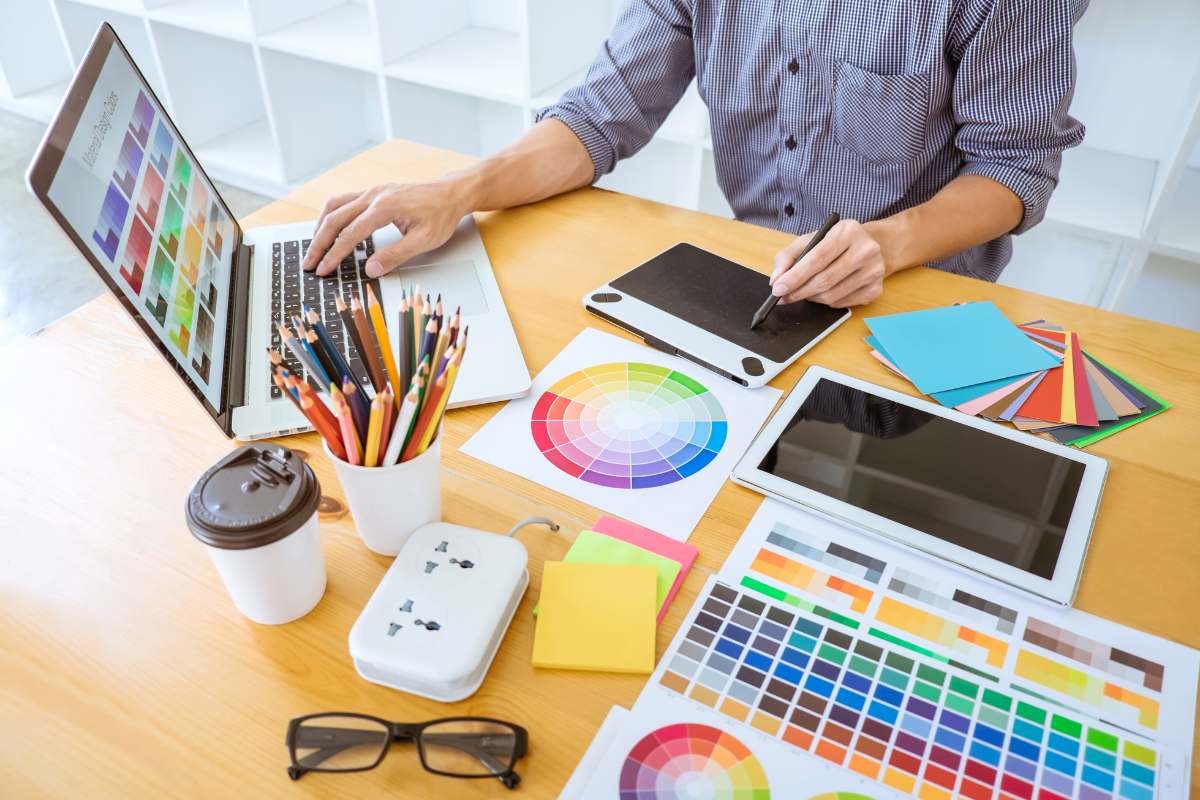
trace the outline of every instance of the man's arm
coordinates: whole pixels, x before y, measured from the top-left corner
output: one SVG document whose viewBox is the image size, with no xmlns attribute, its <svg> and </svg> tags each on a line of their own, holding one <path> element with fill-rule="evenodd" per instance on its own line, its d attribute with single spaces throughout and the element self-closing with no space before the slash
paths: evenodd
<svg viewBox="0 0 1200 800">
<path fill-rule="evenodd" d="M 1013 230 L 1021 223 L 1025 209 L 1019 197 L 1008 187 L 983 175 L 969 174 L 957 177 L 926 202 L 886 218 L 861 224 L 853 220 L 843 220 L 797 265 L 795 261 L 813 234 L 805 234 L 776 255 L 772 277 L 773 293 L 787 303 L 807 299 L 839 308 L 869 303 L 881 294 L 884 279 L 898 271 L 955 255 Z"/>
<path fill-rule="evenodd" d="M 381 184 L 360 192 L 353 192 L 328 198 L 318 218 L 316 233 L 303 265 L 306 270 L 316 269 L 319 275 L 328 274 L 354 249 L 357 243 L 384 225 L 394 222 L 404 235 L 400 240 L 376 252 L 366 263 L 367 274 L 377 278 L 413 256 L 440 246 L 452 235 L 459 220 L 468 213 L 506 208 L 534 202 L 590 184 L 594 174 L 592 159 L 579 137 L 563 122 L 551 118 L 538 123 L 513 145 L 467 168 L 447 174 L 434 181 L 411 184 Z"/>
</svg>

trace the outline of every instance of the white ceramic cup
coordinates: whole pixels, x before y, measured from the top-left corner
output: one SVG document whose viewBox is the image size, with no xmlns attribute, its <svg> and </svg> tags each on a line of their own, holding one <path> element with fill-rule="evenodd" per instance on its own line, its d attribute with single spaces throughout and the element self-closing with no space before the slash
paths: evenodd
<svg viewBox="0 0 1200 800">
<path fill-rule="evenodd" d="M 336 457 L 324 442 L 325 452 L 333 462 L 349 509 L 360 537 L 369 549 L 381 555 L 396 556 L 415 530 L 429 523 L 442 521 L 442 498 L 440 448 L 441 426 L 426 451 L 406 462 L 401 462 L 389 467 L 365 467 L 352 465 Z"/>
</svg>

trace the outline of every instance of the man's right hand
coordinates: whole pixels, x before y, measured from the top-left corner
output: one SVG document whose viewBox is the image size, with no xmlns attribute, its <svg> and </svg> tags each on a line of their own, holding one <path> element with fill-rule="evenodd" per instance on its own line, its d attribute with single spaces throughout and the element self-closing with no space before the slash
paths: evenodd
<svg viewBox="0 0 1200 800">
<path fill-rule="evenodd" d="M 303 263 L 305 269 L 323 276 L 335 270 L 340 262 L 356 248 L 357 243 L 389 223 L 393 223 L 403 235 L 401 239 L 374 253 L 366 262 L 366 272 L 371 277 L 380 277 L 414 256 L 444 244 L 454 232 L 459 221 L 465 214 L 453 183 L 441 180 L 423 183 L 403 184 L 380 184 L 359 192 L 352 192 L 327 198 L 317 221 L 317 229 Z"/>
</svg>

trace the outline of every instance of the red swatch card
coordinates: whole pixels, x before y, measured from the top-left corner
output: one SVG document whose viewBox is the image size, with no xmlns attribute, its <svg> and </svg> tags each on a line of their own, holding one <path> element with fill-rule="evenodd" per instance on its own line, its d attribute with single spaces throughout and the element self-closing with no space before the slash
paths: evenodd
<svg viewBox="0 0 1200 800">
<path fill-rule="evenodd" d="M 1074 386 L 1076 425 L 1095 426 L 1099 425 L 1083 361 L 1082 351 L 1076 333 L 1071 333 L 1071 346 L 1070 351 L 1072 363 Z"/>
</svg>

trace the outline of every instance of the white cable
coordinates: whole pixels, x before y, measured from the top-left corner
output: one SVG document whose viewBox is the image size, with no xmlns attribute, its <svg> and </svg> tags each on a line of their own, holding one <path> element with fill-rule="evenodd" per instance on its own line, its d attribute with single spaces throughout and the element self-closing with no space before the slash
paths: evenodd
<svg viewBox="0 0 1200 800">
<path fill-rule="evenodd" d="M 517 523 L 508 533 L 508 537 L 513 537 L 518 530 L 527 525 L 534 524 L 543 524 L 548 526 L 551 531 L 558 531 L 560 527 L 557 523 L 547 517 L 541 516 L 530 516 Z"/>
</svg>

